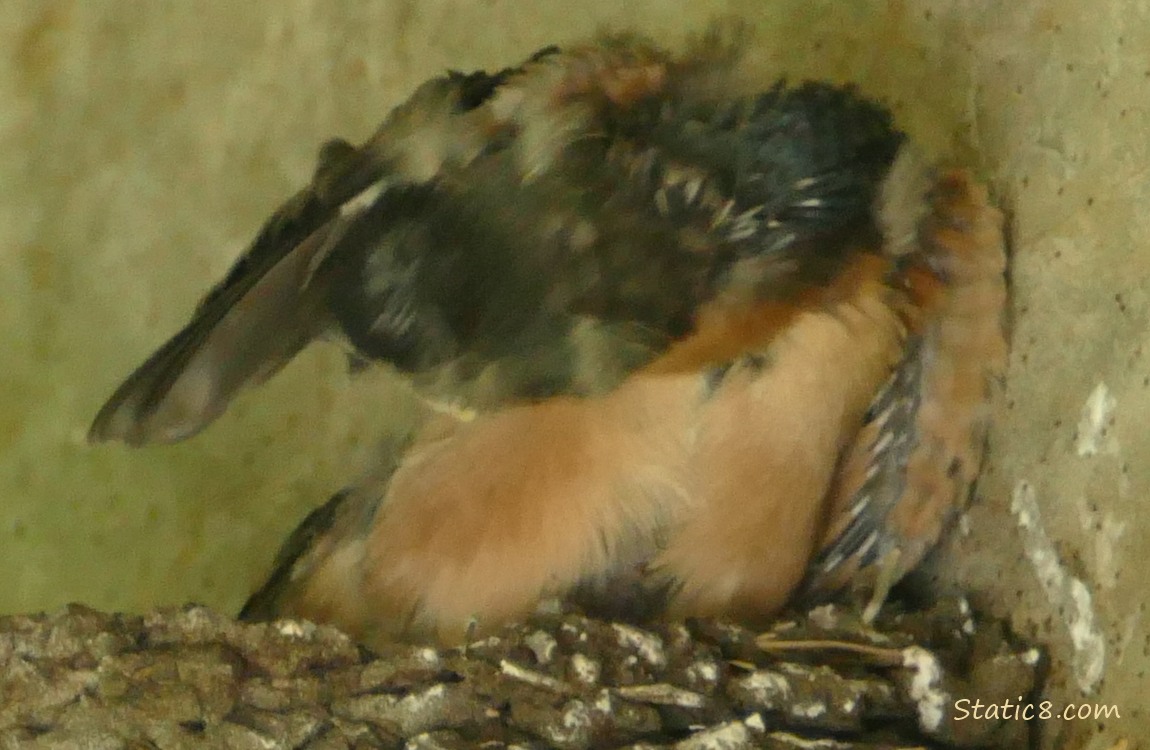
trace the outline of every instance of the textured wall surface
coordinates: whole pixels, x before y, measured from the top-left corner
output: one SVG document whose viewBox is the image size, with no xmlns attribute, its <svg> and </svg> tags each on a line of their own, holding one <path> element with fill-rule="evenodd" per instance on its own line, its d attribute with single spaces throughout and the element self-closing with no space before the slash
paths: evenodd
<svg viewBox="0 0 1150 750">
<path fill-rule="evenodd" d="M 1146 238 L 1150 9 L 1146 3 L 1109 0 L 1084 7 L 1070 0 L 968 1 L 637 0 L 614 2 L 424 0 L 156 3 L 9 0 L 0 33 L 0 362 L 0 611 L 37 610 L 77 599 L 98 607 L 131 610 L 192 599 L 232 610 L 263 574 L 280 539 L 307 510 L 363 469 L 382 434 L 412 413 L 410 397 L 381 374 L 349 382 L 338 351 L 316 347 L 264 388 L 243 397 L 212 429 L 184 445 L 139 450 L 84 445 L 87 421 L 122 376 L 183 322 L 201 293 L 225 270 L 270 210 L 309 176 L 316 146 L 330 135 L 364 139 L 387 110 L 427 77 L 445 68 L 501 67 L 545 44 L 582 37 L 605 25 L 632 25 L 673 46 L 718 14 L 741 15 L 759 30 L 749 67 L 768 81 L 780 74 L 850 81 L 893 106 L 904 126 L 936 153 L 955 153 L 974 163 L 1013 213 L 1014 348 L 1002 421 L 993 436 L 991 465 L 977 504 L 944 558 L 949 576 L 974 592 L 976 602 L 1051 644 L 1055 665 L 1048 693 L 1055 707 L 1082 700 L 1118 706 L 1122 720 L 1052 723 L 1048 742 L 1107 748 L 1118 736 L 1150 736 L 1150 715 L 1140 706 L 1150 658 L 1146 581 L 1150 576 L 1150 523 L 1140 512 L 1150 488 L 1150 365 L 1143 350 L 1150 330 L 1150 242 Z"/>
</svg>

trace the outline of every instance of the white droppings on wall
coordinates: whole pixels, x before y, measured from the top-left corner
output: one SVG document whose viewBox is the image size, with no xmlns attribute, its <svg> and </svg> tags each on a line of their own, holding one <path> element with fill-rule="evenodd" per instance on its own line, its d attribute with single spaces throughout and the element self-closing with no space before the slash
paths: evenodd
<svg viewBox="0 0 1150 750">
<path fill-rule="evenodd" d="M 1041 516 L 1033 486 L 1024 479 L 1017 484 L 1012 496 L 1011 510 L 1015 514 L 1023 539 L 1024 550 L 1053 609 L 1061 612 L 1075 650 L 1072 672 L 1079 687 L 1084 693 L 1092 693 L 1102 677 L 1105 664 L 1105 639 L 1097 623 L 1090 591 L 1082 581 L 1067 572 L 1061 562 L 1052 542 L 1042 524 Z"/>
<path fill-rule="evenodd" d="M 1112 429 L 1117 402 L 1104 382 L 1099 382 L 1088 397 L 1082 409 L 1081 417 L 1077 428 L 1075 444 L 1077 455 L 1081 457 L 1091 457 L 1101 453 L 1116 454 L 1119 449 L 1117 439 Z"/>
</svg>

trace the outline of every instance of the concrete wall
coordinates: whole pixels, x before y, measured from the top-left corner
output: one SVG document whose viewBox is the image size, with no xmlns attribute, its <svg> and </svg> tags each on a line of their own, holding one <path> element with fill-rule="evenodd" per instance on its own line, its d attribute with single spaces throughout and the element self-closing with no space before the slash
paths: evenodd
<svg viewBox="0 0 1150 750">
<path fill-rule="evenodd" d="M 303 513 L 364 467 L 379 437 L 411 411 L 410 398 L 380 374 L 349 384 L 338 352 L 310 350 L 264 389 L 246 396 L 211 430 L 184 445 L 135 451 L 84 445 L 86 424 L 117 380 L 183 322 L 201 293 L 227 268 L 269 210 L 309 176 L 316 145 L 335 133 L 359 141 L 414 85 L 445 68 L 501 67 L 546 44 L 580 38 L 603 26 L 630 25 L 673 45 L 718 14 L 743 16 L 760 31 L 751 64 L 768 81 L 781 73 L 854 81 L 895 108 L 904 126 L 937 153 L 954 152 L 973 161 L 1013 212 L 1015 333 L 1005 412 L 993 439 L 993 461 L 980 498 L 944 566 L 982 605 L 1051 643 L 1056 661 L 1049 694 L 1056 707 L 1082 699 L 1118 705 L 1123 720 L 1052 725 L 1049 740 L 1102 747 L 1120 734 L 1150 736 L 1150 715 L 1140 707 L 1150 653 L 1147 619 L 1150 523 L 1139 514 L 1150 487 L 1147 434 L 1150 368 L 1143 351 L 1148 335 L 1147 126 L 1150 121 L 1150 21 L 1146 2 L 907 0 L 871 4 L 858 0 L 663 0 L 536 0 L 383 0 L 373 3 L 296 0 L 258 3 L 8 0 L 0 30 L 0 515 L 0 612 L 52 608 L 71 600 L 127 611 L 194 599 L 231 611 L 263 574 L 276 545 Z"/>
</svg>

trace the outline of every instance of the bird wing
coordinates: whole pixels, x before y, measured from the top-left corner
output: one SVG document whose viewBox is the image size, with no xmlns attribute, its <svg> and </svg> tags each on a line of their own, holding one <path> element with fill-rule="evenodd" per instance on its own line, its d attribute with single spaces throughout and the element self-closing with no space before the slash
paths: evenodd
<svg viewBox="0 0 1150 750">
<path fill-rule="evenodd" d="M 913 241 L 903 258 L 920 269 L 905 272 L 911 284 L 920 279 L 918 323 L 893 374 L 873 400 L 864 425 L 844 455 L 831 500 L 831 518 L 820 551 L 811 564 L 802 591 L 807 600 L 821 598 L 849 584 L 872 593 L 868 614 L 875 614 L 890 587 L 918 563 L 965 508 L 982 463 L 990 421 L 1007 360 L 1005 249 L 1001 213 L 991 204 L 986 190 L 964 171 L 937 174 L 917 200 L 927 209 L 914 225 Z"/>
<path fill-rule="evenodd" d="M 705 304 L 719 296 L 786 299 L 833 278 L 847 258 L 844 243 L 829 240 L 866 230 L 875 193 L 901 139 L 885 111 L 846 88 L 811 84 L 741 97 L 695 85 L 710 61 L 678 61 L 636 42 L 614 40 L 562 53 L 547 49 L 518 68 L 489 74 L 452 74 L 425 84 L 360 148 L 336 141 L 325 150 L 311 185 L 276 212 L 245 256 L 201 305 L 190 323 L 127 379 L 95 418 L 90 437 L 138 443 L 182 440 L 215 419 L 242 387 L 264 381 L 316 336 L 334 331 L 349 339 L 358 356 L 390 363 L 413 374 L 430 396 L 485 410 L 525 399 L 607 391 L 693 329 Z"/>
<path fill-rule="evenodd" d="M 88 436 L 93 441 L 122 440 L 130 444 L 178 441 L 193 435 L 217 417 L 241 388 L 265 381 L 313 339 L 331 329 L 333 322 L 326 308 L 327 292 L 316 270 L 356 217 L 396 187 L 408 184 L 407 170 L 426 169 L 429 162 L 465 157 L 479 149 L 477 131 L 486 131 L 484 119 L 469 115 L 514 71 L 506 70 L 493 75 L 453 73 L 422 85 L 406 104 L 396 109 L 368 142 L 358 148 L 337 138 L 320 150 L 317 167 L 309 185 L 286 201 L 264 225 L 254 240 L 221 281 L 200 302 L 190 322 L 142 364 L 118 388 L 96 416 Z M 402 148 L 413 131 L 433 131 L 438 137 L 425 139 L 425 149 L 440 149 L 437 154 Z M 459 131 L 450 148 L 444 145 L 452 129 Z"/>
</svg>

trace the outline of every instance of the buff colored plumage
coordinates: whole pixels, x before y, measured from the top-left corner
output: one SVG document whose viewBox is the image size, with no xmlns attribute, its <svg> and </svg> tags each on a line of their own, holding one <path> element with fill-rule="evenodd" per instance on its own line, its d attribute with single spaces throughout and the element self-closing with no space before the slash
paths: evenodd
<svg viewBox="0 0 1150 750">
<path fill-rule="evenodd" d="M 916 158 L 884 110 L 848 88 L 813 83 L 769 86 L 751 95 L 730 87 L 732 50 L 714 40 L 679 58 L 634 37 L 612 37 L 564 50 L 550 48 L 500 73 L 449 74 L 421 86 L 361 147 L 334 140 L 323 149 L 313 181 L 279 210 L 185 328 L 128 378 L 96 417 L 91 437 L 140 444 L 184 439 L 209 425 L 240 389 L 262 382 L 317 337 L 342 338 L 358 359 L 399 368 L 431 402 L 451 406 L 424 424 L 399 456 L 313 513 L 286 543 L 270 578 L 245 606 L 243 617 L 297 616 L 336 624 L 370 643 L 401 637 L 459 641 L 468 632 L 526 616 L 543 597 L 566 597 L 593 609 L 636 617 L 722 615 L 763 622 L 797 597 L 813 600 L 854 584 L 876 589 L 876 601 L 930 549 L 965 502 L 980 465 L 994 386 L 1005 364 L 1002 218 L 965 172 L 935 172 Z"/>
</svg>

